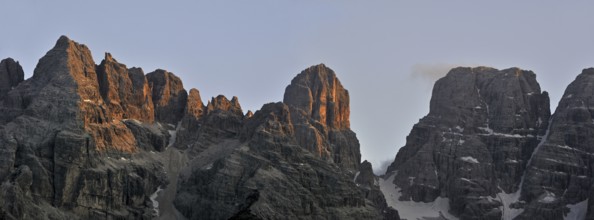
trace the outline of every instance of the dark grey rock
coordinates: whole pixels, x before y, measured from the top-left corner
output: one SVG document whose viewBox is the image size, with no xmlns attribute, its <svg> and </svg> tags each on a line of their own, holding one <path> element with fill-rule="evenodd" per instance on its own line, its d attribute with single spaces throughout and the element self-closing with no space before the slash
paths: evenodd
<svg viewBox="0 0 594 220">
<path fill-rule="evenodd" d="M 502 202 L 495 195 L 500 192 L 511 193 L 518 190 L 520 181 L 528 161 L 539 142 L 539 137 L 545 134 L 550 113 L 548 94 L 541 91 L 534 73 L 515 68 L 500 70 L 484 67 L 476 68 L 454 68 L 443 78 L 436 82 L 431 100 L 429 114 L 420 120 L 413 128 L 405 146 L 400 149 L 394 161 L 388 169 L 386 176 L 396 175 L 393 182 L 402 190 L 401 200 L 410 200 L 418 202 L 432 202 L 439 196 L 450 198 L 450 212 L 464 219 L 500 219 L 502 215 Z"/>
<path fill-rule="evenodd" d="M 526 172 L 522 190 L 521 199 L 527 203 L 525 211 L 519 218 L 524 219 L 530 219 L 536 217 L 544 219 L 560 219 L 569 211 L 565 206 L 569 204 L 573 204 L 584 201 L 590 197 L 594 170 L 594 159 L 593 155 L 594 151 L 594 98 L 594 68 L 584 70 L 567 88 L 552 118 L 550 128 L 545 141 L 536 151 Z"/>
<path fill-rule="evenodd" d="M 175 203 L 176 207 L 187 217 L 191 219 L 207 218 L 212 219 L 225 219 L 240 215 L 268 219 L 382 219 L 382 215 L 365 196 L 352 180 L 352 176 L 344 172 L 337 166 L 313 154 L 297 144 L 294 134 L 289 107 L 282 103 L 273 103 L 265 105 L 244 123 L 240 137 L 242 141 L 227 155 L 203 167 L 195 167 L 188 176 L 182 177 Z"/>
<path fill-rule="evenodd" d="M 183 86 L 183 84 L 179 77 L 165 70 L 159 69 L 146 75 L 147 79 L 152 90 L 152 95 L 156 120 L 160 122 L 176 125 L 180 121 L 184 114 L 185 106 L 187 102 L 187 93 Z"/>
<path fill-rule="evenodd" d="M 157 151 L 161 152 L 165 150 L 166 147 L 168 147 L 171 136 L 168 131 L 165 127 L 158 123 L 144 123 L 140 121 L 133 119 L 126 119 L 124 122 L 134 135 L 136 141 L 136 145 L 141 148 L 148 151 Z"/>
<path fill-rule="evenodd" d="M 372 166 L 370 162 L 365 161 L 361 163 L 358 173 L 355 176 L 354 182 L 356 183 L 359 188 L 363 190 L 366 199 L 370 200 L 375 206 L 376 208 L 380 210 L 383 215 L 385 220 L 399 220 L 400 218 L 398 214 L 398 211 L 388 206 L 385 199 L 384 195 L 380 189 L 379 184 L 379 178 L 373 172 Z"/>
<path fill-rule="evenodd" d="M 10 90 L 17 86 L 20 82 L 24 81 L 24 73 L 22 68 L 19 63 L 11 58 L 8 58 L 0 61 L 0 100 L 2 100 Z"/>
</svg>

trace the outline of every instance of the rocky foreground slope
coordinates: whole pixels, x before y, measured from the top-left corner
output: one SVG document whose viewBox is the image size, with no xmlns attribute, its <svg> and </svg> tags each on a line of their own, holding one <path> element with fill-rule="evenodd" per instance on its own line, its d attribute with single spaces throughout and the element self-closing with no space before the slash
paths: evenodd
<svg viewBox="0 0 594 220">
<path fill-rule="evenodd" d="M 186 90 L 178 77 L 164 69 L 145 74 L 141 68 L 129 68 L 108 54 L 100 64 L 96 65 L 88 48 L 63 36 L 39 62 L 31 78 L 24 80 L 21 66 L 11 59 L 2 60 L 0 67 L 0 219 L 285 219 L 399 219 L 398 213 L 387 205 L 379 189 L 379 179 L 372 174 L 369 162 L 361 164 L 358 140 L 349 123 L 349 96 L 332 70 L 322 64 L 308 68 L 294 78 L 286 90 L 283 102 L 265 104 L 259 111 L 244 114 L 236 96 L 230 100 L 223 96 L 213 97 L 205 106 L 197 89 Z"/>
<path fill-rule="evenodd" d="M 380 184 L 390 206 L 397 208 L 403 218 L 439 217 L 449 219 L 584 219 L 594 219 L 594 206 L 589 198 L 594 196 L 593 185 L 593 125 L 594 69 L 585 69 L 567 89 L 552 117 L 549 111 L 549 99 L 546 92 L 541 92 L 534 73 L 515 68 L 502 70 L 483 67 L 473 68 L 455 68 L 435 83 L 429 114 L 416 123 L 407 139 L 407 143 L 398 153 Z"/>
</svg>

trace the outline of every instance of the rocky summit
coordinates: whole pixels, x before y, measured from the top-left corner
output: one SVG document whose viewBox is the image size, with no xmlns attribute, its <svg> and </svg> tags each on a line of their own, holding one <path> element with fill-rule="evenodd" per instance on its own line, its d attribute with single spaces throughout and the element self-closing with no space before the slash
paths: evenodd
<svg viewBox="0 0 594 220">
<path fill-rule="evenodd" d="M 501 70 L 484 67 L 476 68 L 454 68 L 446 76 L 435 83 L 430 104 L 430 112 L 415 125 L 407 139 L 407 143 L 398 153 L 395 160 L 389 167 L 386 174 L 390 188 L 396 188 L 396 194 L 388 195 L 394 200 L 415 203 L 423 202 L 427 203 L 445 199 L 449 206 L 432 216 L 426 217 L 443 217 L 447 214 L 466 219 L 501 219 L 507 210 L 505 199 L 499 195 L 513 193 L 517 191 L 526 166 L 541 137 L 545 133 L 549 116 L 549 100 L 547 92 L 541 92 L 534 73 L 516 68 Z"/>
<path fill-rule="evenodd" d="M 349 95 L 332 70 L 322 64 L 310 67 L 296 76 L 286 90 L 283 102 L 265 104 L 259 111 L 244 113 L 237 97 L 228 98 L 222 95 L 214 97 L 204 104 L 197 89 L 186 90 L 180 78 L 167 70 L 158 69 L 145 75 L 143 69 L 119 63 L 109 52 L 98 65 L 86 46 L 62 36 L 55 45 L 38 63 L 31 78 L 24 80 L 24 73 L 18 62 L 9 58 L 0 62 L 0 182 L 0 219 L 400 219 L 397 211 L 389 207 L 379 187 L 379 178 L 372 173 L 370 163 L 361 161 L 359 142 L 349 123 Z"/>
</svg>

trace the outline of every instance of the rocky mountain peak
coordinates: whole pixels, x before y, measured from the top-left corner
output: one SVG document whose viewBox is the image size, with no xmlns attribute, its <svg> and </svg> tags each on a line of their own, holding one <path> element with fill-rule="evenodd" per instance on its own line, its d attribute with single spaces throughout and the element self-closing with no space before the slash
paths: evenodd
<svg viewBox="0 0 594 220">
<path fill-rule="evenodd" d="M 594 74 L 594 68 L 586 68 L 584 69 L 583 69 L 581 74 Z"/>
<path fill-rule="evenodd" d="M 199 118 L 203 115 L 205 106 L 204 105 L 201 98 L 200 93 L 197 89 L 193 88 L 192 88 L 189 93 L 188 98 L 188 103 L 186 107 L 186 114 L 189 114 L 198 119 Z"/>
<path fill-rule="evenodd" d="M 249 109 L 245 115 L 246 120 L 248 118 L 250 118 L 255 114 L 250 110 Z"/>
<path fill-rule="evenodd" d="M 218 110 L 223 111 L 228 111 L 238 115 L 243 115 L 243 112 L 240 105 L 237 97 L 235 96 L 234 95 L 231 101 L 227 99 L 224 95 L 219 95 L 216 97 L 212 97 L 211 101 L 209 101 L 206 108 L 208 113 Z"/>
<path fill-rule="evenodd" d="M 327 67 L 323 64 L 319 64 L 308 68 L 296 76 L 287 87 L 285 91 L 283 102 L 289 105 L 301 110 L 310 117 L 324 125 L 334 129 L 349 129 L 350 125 L 349 118 L 350 112 L 348 91 L 345 89 L 337 78 L 333 70 Z"/>
<path fill-rule="evenodd" d="M 487 217 L 497 219 L 506 214 L 501 211 L 510 207 L 494 210 L 505 202 L 486 199 L 487 196 L 494 196 L 498 193 L 512 193 L 517 191 L 520 186 L 520 180 L 532 153 L 539 143 L 539 139 L 546 131 L 550 115 L 548 94 L 541 91 L 534 73 L 516 68 L 502 70 L 486 67 L 460 67 L 453 69 L 445 76 L 435 83 L 430 104 L 430 112 L 415 125 L 407 139 L 406 145 L 400 149 L 394 162 L 388 169 L 387 179 L 393 177 L 396 190 L 401 192 L 400 200 L 416 202 L 433 202 L 439 197 L 448 198 L 450 202 L 450 213 L 463 218 Z"/>
<path fill-rule="evenodd" d="M 0 100 L 2 100 L 4 96 L 21 82 L 24 81 L 24 73 L 22 68 L 20 64 L 16 61 L 11 58 L 7 58 L 0 61 Z"/>
<path fill-rule="evenodd" d="M 146 75 L 149 85 L 152 90 L 152 95 L 155 112 L 155 119 L 162 122 L 175 125 L 180 121 L 183 116 L 187 99 L 187 93 L 180 78 L 166 70 L 158 69 Z"/>
<path fill-rule="evenodd" d="M 110 53 L 105 53 L 105 59 L 98 65 L 96 69 L 99 86 L 99 90 L 104 101 L 110 110 L 112 118 L 119 120 L 124 119 L 135 119 L 148 122 L 153 122 L 155 113 L 153 109 L 152 96 L 149 86 L 142 69 L 136 68 L 128 69 L 125 65 L 118 62 L 114 59 Z"/>
</svg>

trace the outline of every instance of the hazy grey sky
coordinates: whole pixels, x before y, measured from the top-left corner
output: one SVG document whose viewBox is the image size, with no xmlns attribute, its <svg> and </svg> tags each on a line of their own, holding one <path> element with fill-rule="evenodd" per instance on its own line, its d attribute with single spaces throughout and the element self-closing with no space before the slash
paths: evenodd
<svg viewBox="0 0 594 220">
<path fill-rule="evenodd" d="M 594 3 L 590 1 L 480 1 L 318 1 L 175 1 L 117 1 L 105 0 L 88 3 L 81 1 L 7 1 L 2 3 L 0 43 L 0 58 L 11 57 L 21 62 L 26 73 L 26 77 L 30 77 L 37 62 L 54 44 L 61 34 L 90 47 L 96 63 L 102 61 L 104 52 L 110 52 L 119 61 L 128 65 L 142 67 L 147 73 L 157 68 L 162 68 L 173 72 L 182 78 L 186 89 L 199 88 L 204 100 L 217 95 L 238 96 L 244 111 L 259 109 L 264 103 L 281 101 L 286 86 L 297 73 L 313 64 L 324 63 L 336 71 L 339 78 L 351 94 L 351 124 L 360 141 L 363 159 L 370 160 L 376 168 L 383 161 L 392 160 L 414 124 L 428 112 L 432 83 L 438 77 L 445 74 L 449 67 L 461 65 L 484 65 L 502 69 L 515 66 L 535 71 L 542 88 L 550 92 L 553 109 L 568 84 L 584 67 L 594 67 Z"/>
</svg>

